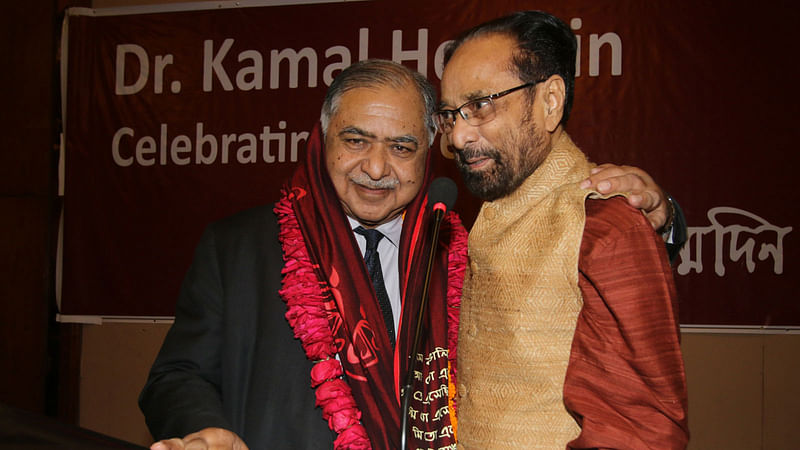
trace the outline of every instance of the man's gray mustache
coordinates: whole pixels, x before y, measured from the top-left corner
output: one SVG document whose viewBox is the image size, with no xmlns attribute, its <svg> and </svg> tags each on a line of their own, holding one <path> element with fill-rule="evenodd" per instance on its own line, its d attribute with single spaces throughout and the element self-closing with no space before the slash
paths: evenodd
<svg viewBox="0 0 800 450">
<path fill-rule="evenodd" d="M 399 183 L 399 179 L 392 177 L 386 177 L 378 180 L 374 180 L 365 174 L 360 174 L 358 175 L 350 176 L 350 180 L 356 184 L 372 189 L 394 189 Z"/>
</svg>

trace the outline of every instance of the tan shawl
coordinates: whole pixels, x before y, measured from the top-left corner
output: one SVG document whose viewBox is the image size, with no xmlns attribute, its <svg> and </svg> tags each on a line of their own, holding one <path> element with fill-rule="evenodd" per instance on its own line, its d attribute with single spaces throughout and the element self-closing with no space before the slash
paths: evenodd
<svg viewBox="0 0 800 450">
<path fill-rule="evenodd" d="M 579 188 L 578 183 L 588 175 L 592 165 L 564 132 L 540 167 L 512 194 L 502 199 L 484 204 L 469 236 L 470 265 L 464 286 L 459 338 L 458 435 L 460 448 L 470 449 L 521 448 L 562 448 L 580 433 L 579 427 L 566 410 L 562 400 L 563 386 L 577 317 L 582 305 L 582 297 L 578 285 L 578 259 L 585 218 L 584 201 L 589 192 Z"/>
</svg>

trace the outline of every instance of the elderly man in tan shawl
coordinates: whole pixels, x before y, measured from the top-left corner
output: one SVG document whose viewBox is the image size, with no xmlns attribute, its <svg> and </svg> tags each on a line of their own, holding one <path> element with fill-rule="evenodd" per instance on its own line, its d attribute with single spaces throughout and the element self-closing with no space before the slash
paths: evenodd
<svg viewBox="0 0 800 450">
<path fill-rule="evenodd" d="M 686 383 L 679 342 L 675 288 L 663 243 L 642 215 L 620 197 L 603 200 L 581 187 L 593 166 L 565 132 L 573 96 L 576 40 L 568 26 L 548 13 L 518 12 L 467 31 L 448 48 L 442 83 L 442 106 L 436 115 L 438 126 L 457 151 L 456 161 L 471 192 L 486 200 L 469 236 L 469 265 L 464 287 L 459 335 L 458 446 L 468 449 L 511 448 L 684 448 L 688 440 Z"/>
</svg>

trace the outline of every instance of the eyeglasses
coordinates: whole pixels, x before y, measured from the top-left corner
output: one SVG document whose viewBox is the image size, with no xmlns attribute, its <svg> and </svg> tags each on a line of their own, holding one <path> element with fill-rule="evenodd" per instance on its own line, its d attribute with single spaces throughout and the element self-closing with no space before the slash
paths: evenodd
<svg viewBox="0 0 800 450">
<path fill-rule="evenodd" d="M 443 109 L 435 112 L 433 115 L 434 120 L 441 133 L 449 133 L 453 130 L 455 123 L 457 114 L 471 126 L 478 126 L 488 122 L 495 118 L 496 112 L 494 100 L 512 93 L 535 85 L 547 79 L 543 79 L 527 83 L 487 96 L 468 101 L 456 109 L 452 110 Z"/>
</svg>

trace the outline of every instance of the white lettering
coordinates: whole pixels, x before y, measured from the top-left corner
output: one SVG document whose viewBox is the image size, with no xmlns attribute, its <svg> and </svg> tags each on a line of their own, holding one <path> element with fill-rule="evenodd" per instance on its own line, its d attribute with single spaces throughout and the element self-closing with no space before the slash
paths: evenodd
<svg viewBox="0 0 800 450">
<path fill-rule="evenodd" d="M 265 126 L 262 133 L 259 136 L 262 142 L 262 152 L 264 161 L 271 163 L 275 161 L 275 157 L 270 150 L 270 142 L 276 139 L 278 143 L 279 161 L 283 162 L 285 159 L 285 140 L 284 133 L 270 133 L 270 126 Z M 282 121 L 279 124 L 279 128 L 285 128 L 286 123 Z"/>
<path fill-rule="evenodd" d="M 323 72 L 323 82 L 326 86 L 330 86 L 334 78 L 334 72 L 343 70 L 351 64 L 351 56 L 348 48 L 343 46 L 335 46 L 327 49 L 325 53 L 325 57 L 328 58 L 334 55 L 339 55 L 341 60 L 337 63 L 334 63 L 327 65 Z"/>
<path fill-rule="evenodd" d="M 167 123 L 161 123 L 158 136 L 142 136 L 137 140 L 129 143 L 124 137 L 134 138 L 135 130 L 127 126 L 119 128 L 112 137 L 111 146 L 112 159 L 117 166 L 128 167 L 135 163 L 141 166 L 148 166 L 172 164 L 182 166 L 193 164 L 197 165 L 226 164 L 230 162 L 231 154 L 235 152 L 236 162 L 240 164 L 297 162 L 300 146 L 308 139 L 309 133 L 305 131 L 287 133 L 287 121 L 279 121 L 276 129 L 264 125 L 259 133 L 230 133 L 217 135 L 205 132 L 205 123 L 196 122 L 193 138 L 191 134 L 170 135 Z M 133 146 L 133 151 L 128 150 Z"/>
<path fill-rule="evenodd" d="M 618 76 L 622 74 L 622 42 L 620 37 L 616 33 L 608 32 L 599 37 L 597 34 L 591 34 L 590 39 L 589 50 L 590 54 L 589 59 L 589 76 L 599 76 L 600 48 L 607 43 L 611 49 L 611 70 L 610 72 L 612 76 Z"/>
<path fill-rule="evenodd" d="M 418 46 L 416 50 L 402 50 L 403 33 L 402 30 L 394 30 L 392 37 L 392 60 L 398 63 L 408 60 L 417 60 L 417 71 L 427 77 L 427 53 L 428 29 L 424 28 L 418 30 L 417 36 Z"/>
<path fill-rule="evenodd" d="M 289 83 L 288 87 L 297 89 L 298 85 L 299 62 L 302 57 L 308 61 L 308 87 L 316 87 L 317 83 L 317 56 L 314 50 L 310 47 L 306 47 L 297 52 L 291 48 L 284 49 L 279 52 L 276 50 L 271 50 L 270 89 L 279 89 L 280 62 L 285 59 L 289 64 Z"/>
<path fill-rule="evenodd" d="M 236 142 L 237 134 L 224 134 L 222 137 L 222 163 L 226 165 L 229 161 L 229 148 L 230 144 Z"/>
<path fill-rule="evenodd" d="M 449 407 L 450 406 L 446 405 L 442 407 L 441 407 L 435 412 L 433 421 L 438 421 L 449 415 Z"/>
<path fill-rule="evenodd" d="M 224 63 L 235 42 L 233 38 L 225 38 L 217 49 L 213 40 L 204 41 L 202 89 L 205 93 L 214 90 L 216 82 L 226 91 L 237 89 L 244 91 L 261 90 L 267 82 L 264 77 L 269 77 L 269 89 L 278 89 L 282 87 L 296 88 L 300 86 L 300 70 L 307 72 L 307 88 L 317 87 L 319 75 L 325 85 L 329 86 L 337 74 L 352 64 L 355 52 L 359 61 L 369 58 L 369 28 L 358 28 L 357 50 L 341 45 L 329 46 L 323 53 L 327 63 L 321 70 L 318 66 L 320 56 L 314 48 L 308 47 L 297 50 L 293 48 L 271 49 L 269 56 L 269 75 L 264 72 L 264 54 L 258 50 L 247 50 L 239 52 L 237 56 L 240 66 L 233 78 L 226 70 Z M 577 32 L 583 29 L 583 20 L 577 17 L 570 20 L 570 27 L 576 34 L 577 43 L 576 62 L 576 77 L 580 76 L 583 68 L 588 64 L 590 77 L 599 76 L 601 63 L 608 64 L 608 73 L 613 76 L 622 76 L 623 45 L 621 36 L 614 32 L 590 33 L 587 61 L 582 61 L 583 49 L 581 36 Z M 132 44 L 118 46 L 117 59 L 117 92 L 134 93 L 142 89 L 147 81 L 148 69 L 147 54 L 143 48 Z M 420 27 L 416 32 L 416 42 L 410 45 L 408 36 L 404 36 L 404 30 L 392 30 L 391 57 L 397 63 L 416 62 L 416 70 L 427 77 L 429 46 L 429 29 Z M 162 93 L 166 82 L 165 71 L 167 66 L 174 63 L 172 55 L 155 57 L 154 91 Z M 141 69 L 135 84 L 125 85 L 124 74 L 126 56 L 128 52 L 137 58 Z M 452 41 L 444 41 L 437 45 L 433 54 L 434 75 L 441 80 L 445 47 Z M 180 91 L 180 82 L 175 79 L 170 87 L 176 93 Z M 281 75 L 289 77 L 281 86 Z"/>
<path fill-rule="evenodd" d="M 177 135 L 172 141 L 170 148 L 170 155 L 173 162 L 177 165 L 187 165 L 191 163 L 191 156 L 182 156 L 180 155 L 191 153 L 192 149 L 191 141 L 187 135 Z"/>
<path fill-rule="evenodd" d="M 581 45 L 581 36 L 576 33 L 577 49 L 576 53 L 575 70 L 575 76 L 576 78 L 580 76 L 580 72 L 581 66 L 580 67 Z M 572 18 L 570 22 L 570 28 L 574 31 L 580 30 L 582 26 L 582 18 Z"/>
<path fill-rule="evenodd" d="M 427 376 L 425 378 L 425 384 L 430 384 L 432 381 L 436 379 L 436 376 L 434 372 L 428 372 Z"/>
<path fill-rule="evenodd" d="M 143 89 L 149 77 L 149 65 L 147 53 L 143 47 L 135 44 L 120 44 L 116 46 L 115 78 L 115 95 L 129 95 L 137 93 Z M 126 56 L 129 52 L 138 59 L 139 69 L 138 76 L 133 84 L 129 85 L 125 85 L 125 66 Z"/>
<path fill-rule="evenodd" d="M 213 45 L 213 40 L 208 40 L 204 41 L 203 74 L 203 92 L 211 92 L 213 88 L 213 76 L 215 75 L 225 91 L 229 91 L 233 90 L 233 86 L 222 64 L 223 60 L 234 43 L 234 39 L 230 38 L 224 40 L 222 45 L 219 49 L 218 53 L 214 56 Z"/>
<path fill-rule="evenodd" d="M 783 239 L 794 228 L 790 227 L 779 227 L 772 225 L 762 218 L 749 212 L 731 207 L 716 207 L 709 210 L 707 215 L 712 225 L 703 227 L 688 227 L 688 241 L 680 253 L 681 261 L 677 268 L 679 275 L 685 275 L 693 270 L 698 273 L 703 273 L 703 250 L 702 241 L 703 236 L 713 233 L 715 248 L 715 273 L 720 277 L 725 275 L 726 271 L 724 262 L 725 240 L 728 235 L 728 260 L 737 261 L 744 257 L 745 266 L 749 273 L 753 273 L 756 265 L 754 256 L 761 261 L 766 261 L 770 256 L 773 260 L 772 271 L 778 275 L 783 274 Z M 754 227 L 736 224 L 721 225 L 719 217 L 726 214 L 736 216 L 741 220 L 745 217 L 748 222 L 758 224 Z M 765 236 L 775 240 L 759 239 L 758 255 L 754 255 L 757 244 L 756 236 Z"/>
<path fill-rule="evenodd" d="M 359 61 L 362 61 L 368 59 L 368 50 L 369 32 L 369 28 L 359 28 Z"/>
<path fill-rule="evenodd" d="M 160 157 L 160 165 L 167 165 L 167 150 L 166 152 L 168 138 L 167 133 L 167 124 L 160 124 L 160 143 L 159 148 L 161 148 Z"/>
<path fill-rule="evenodd" d="M 441 80 L 444 68 L 444 51 L 448 45 L 454 41 L 448 40 L 443 42 L 438 46 L 434 56 L 434 71 L 436 76 Z"/>
<path fill-rule="evenodd" d="M 239 142 L 246 141 L 246 144 L 241 146 L 237 151 L 237 162 L 244 164 L 257 162 L 257 145 L 256 136 L 251 133 L 244 133 L 239 138 Z M 274 162 L 274 157 L 273 160 L 265 162 Z"/>
<path fill-rule="evenodd" d="M 599 76 L 600 62 L 601 59 L 600 54 L 601 47 L 607 44 L 610 49 L 611 60 L 609 73 L 613 76 L 618 76 L 622 75 L 622 38 L 616 33 L 612 32 L 608 32 L 601 35 L 595 34 L 589 34 L 589 71 L 588 75 L 592 77 Z M 583 25 L 582 19 L 577 17 L 570 20 L 570 28 L 575 32 L 577 44 L 576 58 L 575 77 L 580 77 L 582 66 L 582 36 L 576 32 L 582 29 Z"/>
<path fill-rule="evenodd" d="M 203 129 L 203 123 L 199 122 L 196 126 L 196 136 L 195 143 L 196 147 L 195 164 L 211 164 L 215 161 L 217 154 L 217 140 L 212 134 L 204 134 Z M 207 143 L 209 147 L 209 155 L 206 156 L 203 149 Z M 223 163 L 227 163 L 227 149 L 226 147 Z"/>
<path fill-rule="evenodd" d="M 248 50 L 239 54 L 238 61 L 250 60 L 253 64 L 248 67 L 244 67 L 237 72 L 236 81 L 237 86 L 240 90 L 247 91 L 255 89 L 257 90 L 261 90 L 263 85 L 263 60 L 261 54 L 254 50 Z"/>
<path fill-rule="evenodd" d="M 292 132 L 291 137 L 291 149 L 290 158 L 291 162 L 296 162 L 298 159 L 298 152 L 299 144 L 308 140 L 309 134 L 308 132 L 299 132 L 301 133 Z"/>
<path fill-rule="evenodd" d="M 166 55 L 158 55 L 155 57 L 154 78 L 154 93 L 159 94 L 163 92 L 163 88 L 164 72 L 167 66 L 173 63 L 173 55 L 170 54 Z"/>
<path fill-rule="evenodd" d="M 126 167 L 130 166 L 133 162 L 133 157 L 124 158 L 120 155 L 119 148 L 120 141 L 123 135 L 127 135 L 132 137 L 134 134 L 132 129 L 128 127 L 123 127 L 118 130 L 114 135 L 112 141 L 112 156 L 115 163 L 116 164 L 122 167 Z"/>
<path fill-rule="evenodd" d="M 429 353 L 425 361 L 426 365 L 430 365 L 432 361 L 442 358 L 446 358 L 449 354 L 449 350 L 441 347 L 436 347 L 433 352 Z"/>
<path fill-rule="evenodd" d="M 151 166 L 155 164 L 155 158 L 149 158 L 149 155 L 154 155 L 156 152 L 156 143 L 154 138 L 150 136 L 144 136 L 136 142 L 135 155 L 137 163 L 142 166 Z"/>
</svg>

